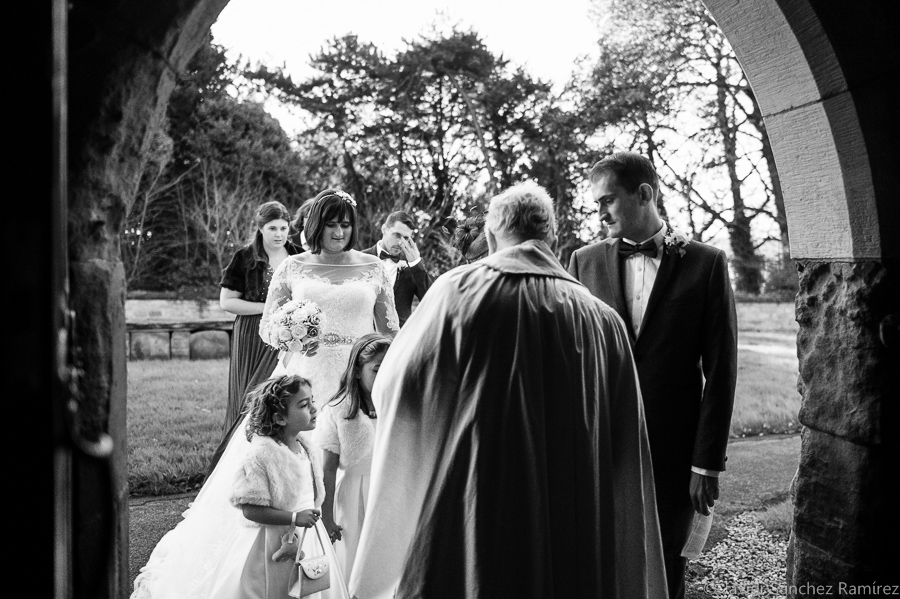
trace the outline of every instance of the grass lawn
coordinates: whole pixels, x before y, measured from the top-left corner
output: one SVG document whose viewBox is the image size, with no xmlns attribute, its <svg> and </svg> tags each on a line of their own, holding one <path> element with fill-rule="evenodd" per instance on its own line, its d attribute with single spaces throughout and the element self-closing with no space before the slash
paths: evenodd
<svg viewBox="0 0 900 599">
<path fill-rule="evenodd" d="M 737 310 L 739 332 L 763 332 L 788 334 L 793 337 L 794 344 L 796 341 L 796 336 L 799 326 L 795 319 L 795 308 L 793 303 L 737 303 Z"/>
<path fill-rule="evenodd" d="M 731 436 L 738 437 L 774 433 L 798 432 L 800 427 L 797 417 L 800 406 L 800 395 L 796 389 L 798 373 L 798 361 L 796 351 L 796 338 L 798 326 L 794 318 L 794 305 L 787 303 L 739 303 L 737 307 L 739 332 L 738 337 L 738 371 L 734 410 L 732 418 Z"/>
<path fill-rule="evenodd" d="M 731 437 L 740 437 L 763 434 L 799 432 L 800 426 L 797 418 L 800 405 L 800 395 L 796 389 L 798 361 L 796 357 L 769 354 L 758 351 L 738 349 L 738 374 L 731 428 Z"/>
<path fill-rule="evenodd" d="M 767 507 L 763 510 L 755 512 L 757 518 L 765 529 L 772 534 L 787 540 L 789 536 L 793 518 L 793 506 L 790 499 L 788 498 Z"/>
<path fill-rule="evenodd" d="M 185 492 L 201 485 L 208 460 L 221 438 L 227 392 L 228 360 L 173 361 L 129 361 L 128 366 L 128 396 L 127 419 L 129 484 L 132 495 L 157 495 Z M 739 337 L 738 378 L 731 433 L 735 437 L 799 431 L 798 415 L 800 398 L 796 390 L 797 369 L 796 342 L 797 325 L 793 318 L 793 304 L 755 304 L 738 304 Z"/>
<path fill-rule="evenodd" d="M 127 420 L 129 484 L 132 495 L 155 495 L 184 492 L 200 485 L 210 457 L 221 439 L 227 397 L 228 359 L 196 361 L 177 360 L 129 361 L 128 366 Z"/>
</svg>

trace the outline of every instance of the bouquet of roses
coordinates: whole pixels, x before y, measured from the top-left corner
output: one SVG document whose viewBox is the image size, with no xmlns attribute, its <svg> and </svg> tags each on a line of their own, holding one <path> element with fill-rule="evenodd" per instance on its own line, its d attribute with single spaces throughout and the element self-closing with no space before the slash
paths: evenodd
<svg viewBox="0 0 900 599">
<path fill-rule="evenodd" d="M 304 354 L 308 350 L 310 345 L 317 340 L 325 326 L 325 315 L 316 303 L 310 300 L 303 299 L 289 301 L 273 311 L 271 315 L 263 338 L 266 343 L 276 349 L 283 351 Z"/>
</svg>

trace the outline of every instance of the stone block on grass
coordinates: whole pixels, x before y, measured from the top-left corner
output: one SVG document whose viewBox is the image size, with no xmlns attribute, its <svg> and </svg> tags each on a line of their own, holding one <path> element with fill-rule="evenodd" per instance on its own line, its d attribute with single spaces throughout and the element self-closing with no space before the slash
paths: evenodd
<svg viewBox="0 0 900 599">
<path fill-rule="evenodd" d="M 168 332 L 162 331 L 135 331 L 130 334 L 131 339 L 130 348 L 130 358 L 134 360 L 157 359 L 170 359 L 171 355 L 170 350 L 170 337 Z"/>
<path fill-rule="evenodd" d="M 191 335 L 190 331 L 184 331 L 177 330 L 172 331 L 170 344 L 171 350 L 171 355 L 172 359 L 190 359 L 190 345 Z"/>
<path fill-rule="evenodd" d="M 229 337 L 227 332 L 223 331 L 202 331 L 191 334 L 190 341 L 190 360 L 196 360 L 229 358 L 230 348 Z"/>
</svg>

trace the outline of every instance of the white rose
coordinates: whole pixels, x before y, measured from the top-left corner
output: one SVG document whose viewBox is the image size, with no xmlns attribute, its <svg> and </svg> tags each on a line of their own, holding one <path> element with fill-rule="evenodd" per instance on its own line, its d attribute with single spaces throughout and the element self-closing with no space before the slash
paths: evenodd
<svg viewBox="0 0 900 599">
<path fill-rule="evenodd" d="M 307 334 L 307 327 L 298 324 L 292 327 L 290 331 L 291 336 L 296 340 L 303 339 Z"/>
</svg>

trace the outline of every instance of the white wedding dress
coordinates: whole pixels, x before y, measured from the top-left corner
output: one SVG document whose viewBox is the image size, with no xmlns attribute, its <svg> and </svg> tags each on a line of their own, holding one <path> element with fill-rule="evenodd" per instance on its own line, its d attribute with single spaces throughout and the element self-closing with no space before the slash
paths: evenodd
<svg viewBox="0 0 900 599">
<path fill-rule="evenodd" d="M 340 376 L 346 369 L 351 346 L 360 336 L 376 331 L 393 336 L 399 329 L 399 320 L 394 304 L 393 291 L 381 261 L 358 265 L 341 265 L 307 264 L 301 261 L 302 254 L 285 260 L 273 275 L 260 325 L 260 336 L 267 339 L 273 311 L 290 300 L 307 299 L 316 303 L 324 313 L 326 321 L 317 352 L 310 357 L 292 353 L 286 366 L 280 357 L 272 375 L 298 374 L 310 380 L 317 405 L 321 408 L 338 389 Z"/>
<path fill-rule="evenodd" d="M 376 331 L 392 335 L 400 328 L 392 291 L 383 266 L 378 262 L 359 265 L 327 265 L 302 263 L 301 255 L 287 258 L 273 275 L 260 327 L 263 339 L 273 310 L 292 299 L 310 299 L 324 311 L 326 321 L 318 350 L 314 356 L 291 355 L 287 360 L 279 359 L 273 375 L 298 374 L 310 380 L 317 405 L 322 406 L 337 390 L 341 373 L 345 370 L 353 342 L 362 335 Z M 221 584 L 227 570 L 242 565 L 241 556 L 247 554 L 236 539 L 246 535 L 247 523 L 240 510 L 231 505 L 230 498 L 235 475 L 250 444 L 246 437 L 246 422 L 242 422 L 232 436 L 218 463 L 178 525 L 160 540 L 136 580 L 132 599 L 223 599 L 235 589 L 223 589 Z M 325 599 L 349 599 L 338 567 L 330 589 L 311 597 Z M 337 565 L 331 545 L 326 542 L 326 551 Z M 315 506 L 320 507 L 324 497 L 315 497 Z M 308 444 L 311 435 L 304 432 L 303 436 Z"/>
</svg>

